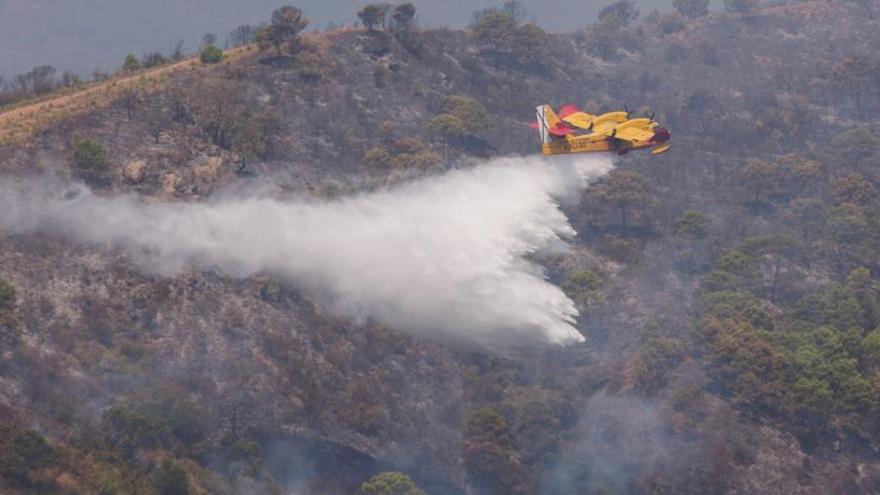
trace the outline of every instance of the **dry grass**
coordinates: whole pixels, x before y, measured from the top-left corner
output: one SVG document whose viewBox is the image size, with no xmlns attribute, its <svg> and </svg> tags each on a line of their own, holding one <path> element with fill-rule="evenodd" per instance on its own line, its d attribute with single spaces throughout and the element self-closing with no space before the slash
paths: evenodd
<svg viewBox="0 0 880 495">
<path fill-rule="evenodd" d="M 108 106 L 125 91 L 136 88 L 149 93 L 163 87 L 171 74 L 186 70 L 196 70 L 202 67 L 207 67 L 196 58 L 190 58 L 182 61 L 148 70 L 132 75 L 120 76 L 94 83 L 78 89 L 66 88 L 36 101 L 26 102 L 0 112 L 0 146 L 8 145 L 26 138 L 48 125 L 68 117 L 96 109 Z M 225 51 L 224 63 L 237 60 L 257 50 L 254 44 Z"/>
</svg>

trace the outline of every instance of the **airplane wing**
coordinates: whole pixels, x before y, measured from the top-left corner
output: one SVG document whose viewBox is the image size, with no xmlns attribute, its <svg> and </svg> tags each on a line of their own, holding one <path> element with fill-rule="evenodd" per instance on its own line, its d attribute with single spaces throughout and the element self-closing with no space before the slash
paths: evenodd
<svg viewBox="0 0 880 495">
<path fill-rule="evenodd" d="M 593 129 L 592 129 L 594 133 L 605 134 L 610 136 L 612 131 L 618 123 L 611 121 L 603 121 L 598 123 L 594 124 Z"/>
<path fill-rule="evenodd" d="M 563 121 L 577 128 L 582 129 L 589 129 L 592 124 L 594 120 L 594 116 L 593 116 L 584 112 L 579 111 L 566 116 L 562 118 Z"/>
<path fill-rule="evenodd" d="M 654 136 L 654 131 L 647 129 L 635 127 L 625 127 L 627 128 L 620 129 L 612 136 L 620 140 L 632 142 L 646 142 Z"/>
</svg>

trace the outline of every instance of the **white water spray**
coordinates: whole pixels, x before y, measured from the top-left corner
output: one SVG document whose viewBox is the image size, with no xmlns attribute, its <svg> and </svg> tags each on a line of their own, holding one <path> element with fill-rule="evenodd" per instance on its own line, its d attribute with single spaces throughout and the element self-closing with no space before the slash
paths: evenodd
<svg viewBox="0 0 880 495">
<path fill-rule="evenodd" d="M 402 186 L 330 202 L 285 202 L 269 198 L 221 198 L 202 204 L 147 202 L 133 195 L 100 197 L 85 188 L 73 199 L 33 183 L 0 185 L 0 229 L 6 233 L 56 232 L 82 242 L 122 246 L 143 269 L 171 275 L 188 266 L 217 268 L 237 278 L 267 272 L 305 289 L 323 295 L 337 313 L 357 318 L 371 317 L 404 332 L 461 338 L 490 345 L 528 338 L 554 343 L 569 343 L 584 340 L 573 324 L 578 313 L 572 301 L 557 287 L 546 281 L 541 267 L 527 257 L 556 246 L 574 233 L 558 202 L 576 196 L 588 181 L 612 169 L 611 159 L 590 157 L 558 161 L 532 157 L 496 159 L 477 167 L 419 180 Z"/>
</svg>

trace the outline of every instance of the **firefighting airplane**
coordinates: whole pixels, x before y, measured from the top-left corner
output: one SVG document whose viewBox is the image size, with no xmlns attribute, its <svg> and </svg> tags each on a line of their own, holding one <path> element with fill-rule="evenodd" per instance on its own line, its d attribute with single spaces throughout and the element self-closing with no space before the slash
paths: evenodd
<svg viewBox="0 0 880 495">
<path fill-rule="evenodd" d="M 544 155 L 568 154 L 586 152 L 612 151 L 622 155 L 634 149 L 648 148 L 653 147 L 651 153 L 655 155 L 667 151 L 672 145 L 667 142 L 671 136 L 670 132 L 653 119 L 653 114 L 645 118 L 629 119 L 630 111 L 615 111 L 596 116 L 579 110 L 574 104 L 561 107 L 558 116 L 549 105 L 537 106 L 537 121 L 531 126 L 539 130 Z"/>
</svg>

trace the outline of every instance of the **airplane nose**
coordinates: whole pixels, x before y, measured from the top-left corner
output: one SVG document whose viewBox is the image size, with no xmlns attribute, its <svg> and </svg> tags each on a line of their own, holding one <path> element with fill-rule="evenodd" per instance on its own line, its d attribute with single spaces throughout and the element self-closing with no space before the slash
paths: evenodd
<svg viewBox="0 0 880 495">
<path fill-rule="evenodd" d="M 671 133 L 665 128 L 661 127 L 657 127 L 655 130 L 654 135 L 651 140 L 654 142 L 661 143 L 668 141 L 671 137 Z"/>
</svg>

